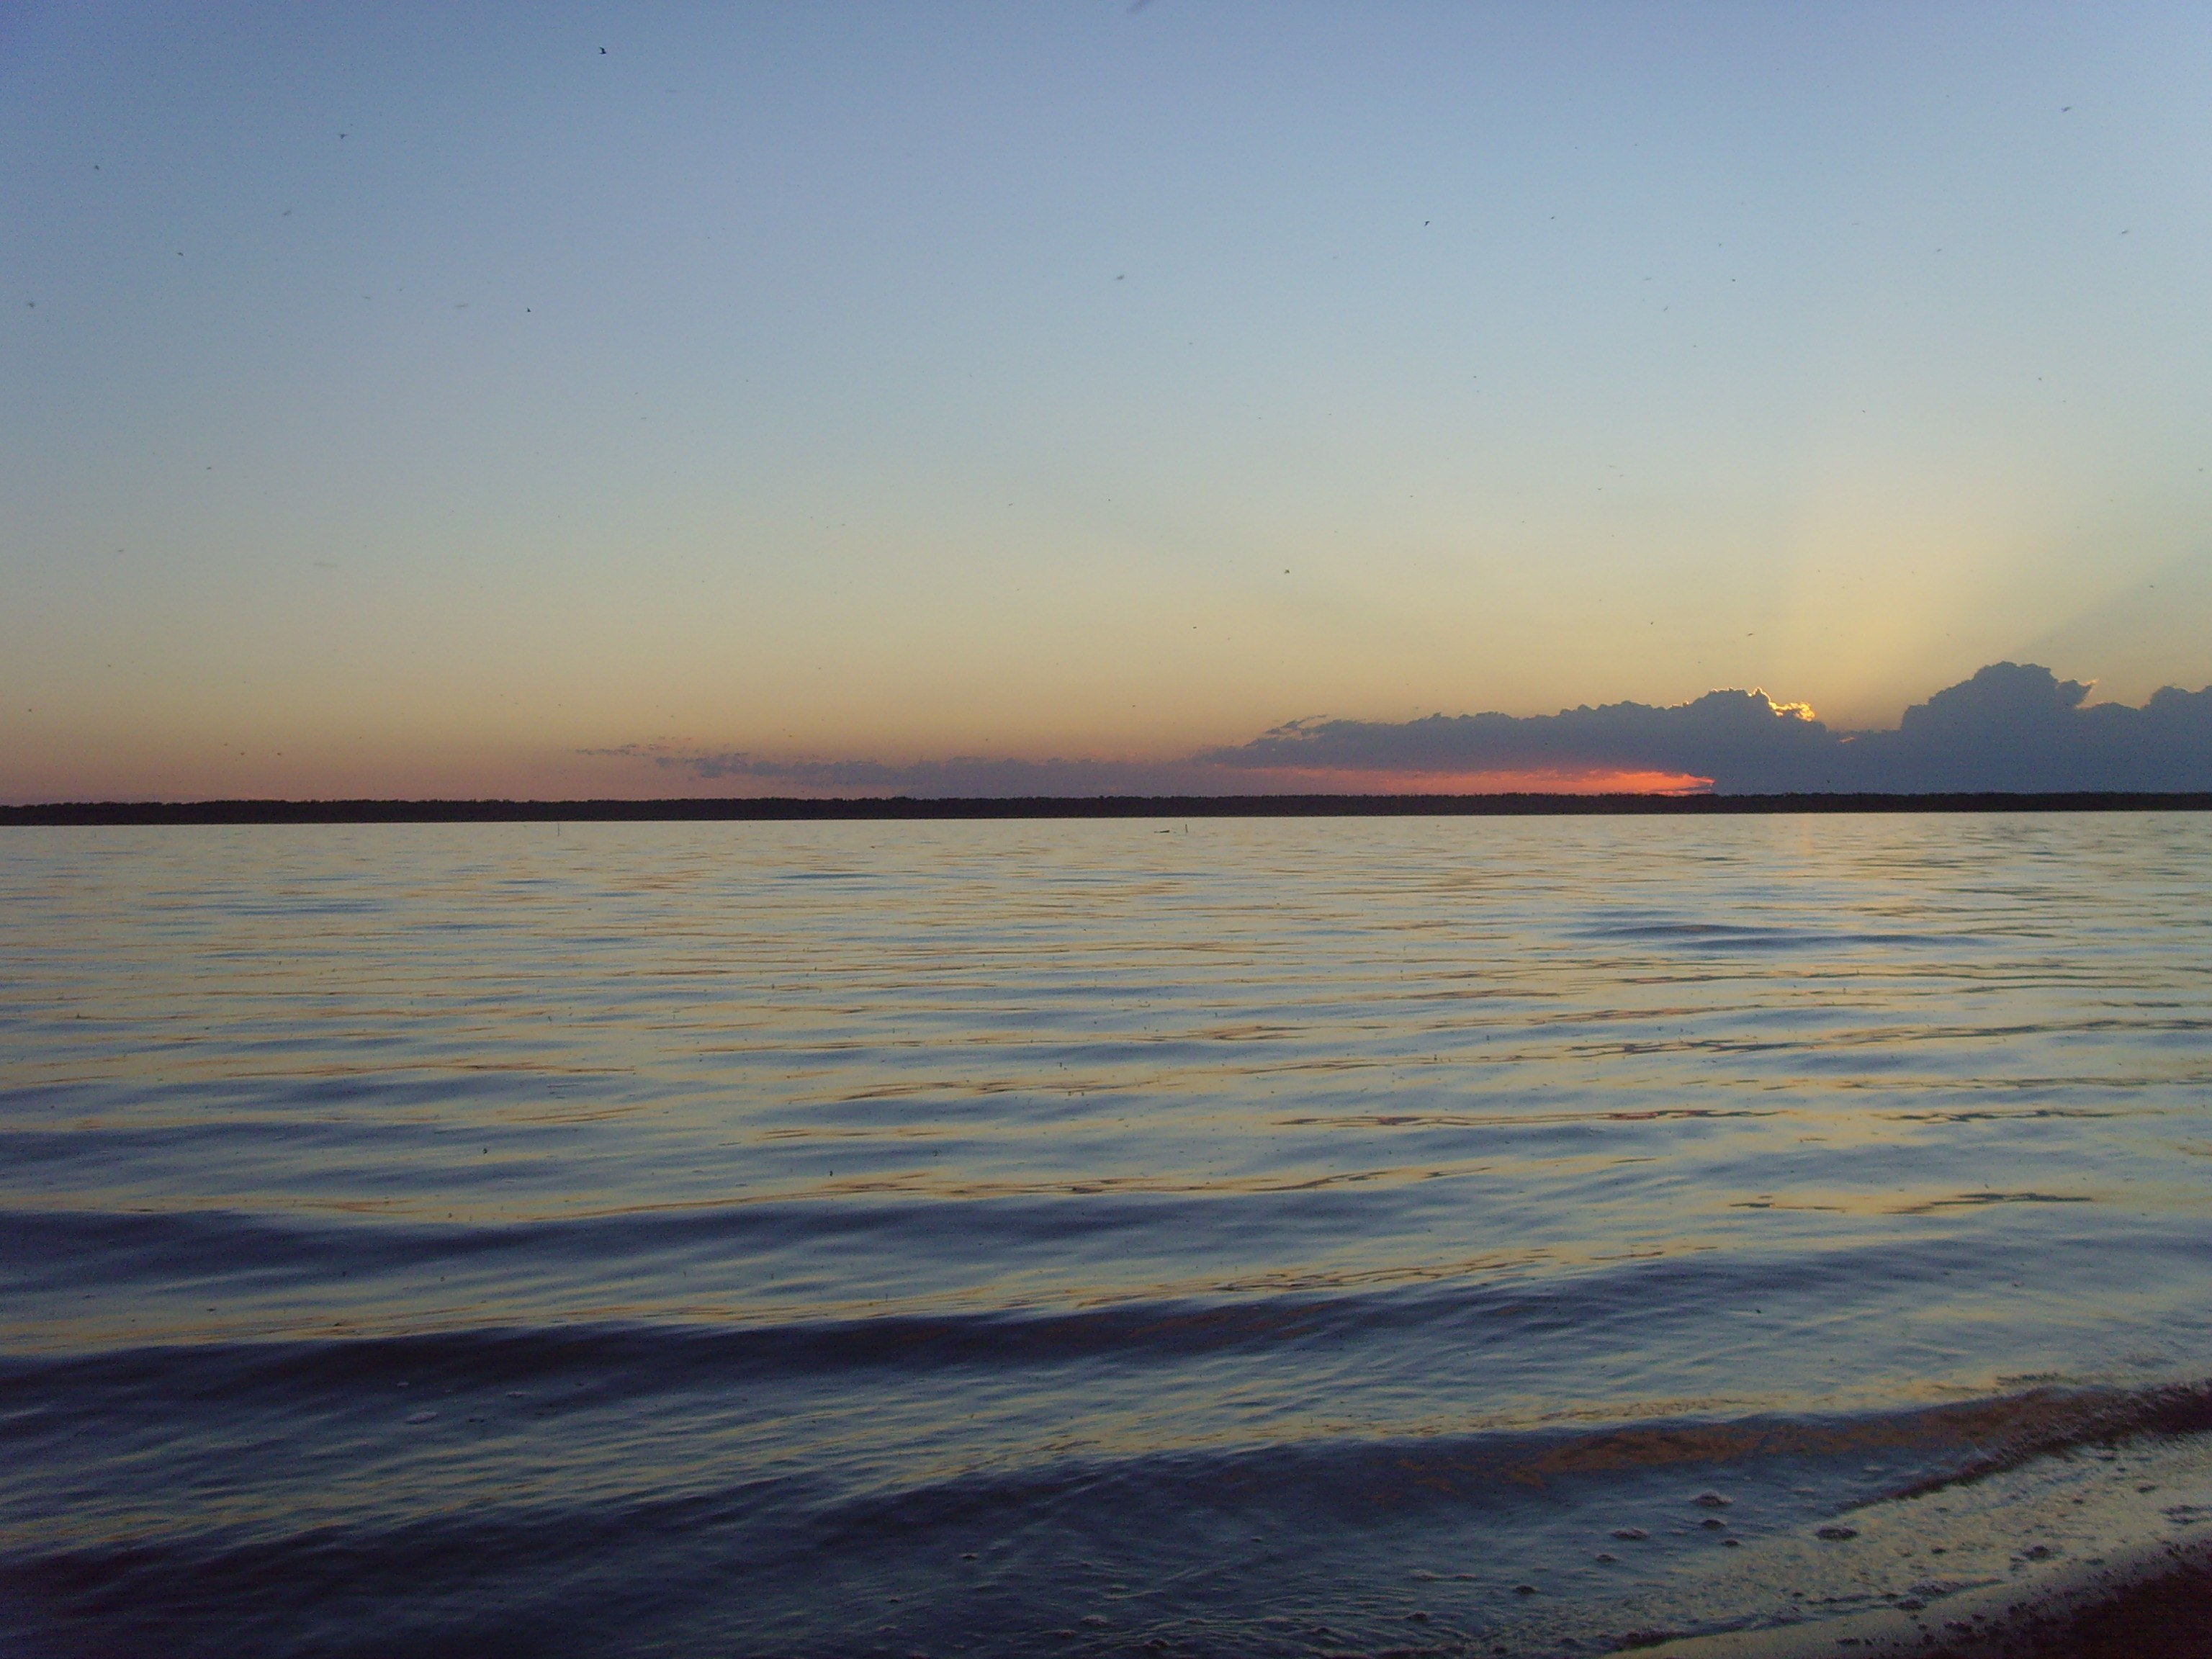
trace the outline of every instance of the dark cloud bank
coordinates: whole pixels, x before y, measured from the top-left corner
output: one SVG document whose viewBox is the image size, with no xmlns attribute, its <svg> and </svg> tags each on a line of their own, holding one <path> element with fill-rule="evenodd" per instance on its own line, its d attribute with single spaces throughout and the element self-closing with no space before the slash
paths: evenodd
<svg viewBox="0 0 2212 1659">
<path fill-rule="evenodd" d="M 2057 679 L 2046 667 L 2000 662 L 1905 710 L 1897 730 L 1844 732 L 1761 693 L 1721 690 L 1674 708 L 1624 702 L 1527 718 L 1498 714 L 1431 717 L 1398 724 L 1317 719 L 1291 722 L 1246 743 L 1167 763 L 963 759 L 900 765 L 872 762 L 773 762 L 739 754 L 683 756 L 632 750 L 613 751 L 706 777 L 770 781 L 815 793 L 860 790 L 927 796 L 1209 794 L 1390 788 L 1465 787 L 1479 775 L 1549 775 L 1563 780 L 1617 773 L 1666 774 L 1709 781 L 1717 793 L 2185 791 L 2212 789 L 2212 690 L 2161 689 L 2142 708 L 2087 702 L 2088 685 Z"/>
<path fill-rule="evenodd" d="M 1475 714 L 1387 724 L 1337 720 L 1297 723 L 1209 757 L 1223 764 L 1461 772 L 1584 767 L 1681 773 L 1710 779 L 1719 793 L 2153 790 L 2212 788 L 2212 687 L 2193 693 L 2166 687 L 2142 708 L 2085 702 L 2089 688 L 2039 666 L 1998 663 L 1905 710 L 1897 730 L 1842 733 L 1754 692 L 1716 690 L 1690 703 L 1665 708 L 1626 702 L 1535 717 Z"/>
</svg>

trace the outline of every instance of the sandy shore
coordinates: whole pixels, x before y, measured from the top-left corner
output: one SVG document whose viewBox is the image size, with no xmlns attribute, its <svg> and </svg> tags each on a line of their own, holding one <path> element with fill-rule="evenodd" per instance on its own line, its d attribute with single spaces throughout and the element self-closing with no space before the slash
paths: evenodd
<svg viewBox="0 0 2212 1659">
<path fill-rule="evenodd" d="M 1614 1644 L 1668 1659 L 2212 1659 L 2212 1436 L 2148 1435 L 2042 1457 L 1982 1478 L 1861 1507 L 1805 1536 L 1769 1537 L 1739 1550 L 1728 1567 L 1706 1576 L 1677 1606 L 1692 1613 L 1697 1602 L 1765 1608 L 1725 1633 L 1673 1638 L 1663 1620 Z"/>
<path fill-rule="evenodd" d="M 2017 1587 L 1951 1599 L 1938 1606 L 1883 1609 L 1790 1627 L 1655 1643 L 1633 1649 L 1664 1659 L 1805 1659 L 1849 1656 L 1855 1659 L 2212 1659 L 2212 1549 L 2199 1546 L 2049 1585 L 2025 1596 Z"/>
</svg>

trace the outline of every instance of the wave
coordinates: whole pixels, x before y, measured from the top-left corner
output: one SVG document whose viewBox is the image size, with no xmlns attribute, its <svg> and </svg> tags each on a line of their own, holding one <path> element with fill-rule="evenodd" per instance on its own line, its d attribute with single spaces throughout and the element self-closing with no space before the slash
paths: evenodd
<svg viewBox="0 0 2212 1659">
<path fill-rule="evenodd" d="M 1456 1258 L 1352 1257 L 1299 1270 L 1285 1250 L 1263 1272 L 1226 1251 L 1203 1267 L 1208 1231 L 1244 1244 L 1270 1224 L 1247 1210 L 1146 1198 L 974 1203 L 791 1204 L 672 1210 L 493 1225 L 308 1222 L 219 1212 L 0 1211 L 4 1281 L 25 1309 L 0 1368 L 0 1389 L 60 1364 L 82 1387 L 111 1367 L 181 1376 L 207 1364 L 234 1384 L 253 1366 L 329 1351 L 374 1368 L 385 1352 L 422 1364 L 451 1351 L 461 1365 L 613 1367 L 664 1376 L 817 1374 L 856 1369 L 1002 1368 L 1237 1353 L 1255 1361 L 1300 1347 L 1367 1353 L 1382 1364 L 1412 1348 L 1465 1358 L 1567 1338 L 1601 1343 L 1629 1326 L 1649 1357 L 1755 1336 L 1711 1329 L 1716 1310 L 1757 1304 L 1784 1319 L 1864 1316 L 1952 1287 L 1964 1257 L 1924 1224 L 1999 1228 L 2008 1212 L 2106 1209 L 2083 1195 L 2036 1189 L 1897 1194 L 1869 1215 L 1911 1219 L 1921 1231 L 1808 1248 L 1787 1237 L 1771 1249 L 1715 1251 L 1688 1244 L 1594 1249 L 1569 1237 Z M 770 1262 L 784 1272 L 869 1257 L 889 1265 L 925 1248 L 936 1253 L 936 1277 L 870 1304 L 849 1293 L 831 1303 L 805 1279 L 790 1292 L 754 1283 Z M 142 1316 L 221 1298 L 231 1313 L 150 1340 L 77 1309 L 91 1292 L 131 1295 Z M 2116 1218 L 2093 1234 L 2096 1249 L 2145 1273 L 2198 1237 Z M 1031 1265 L 1028 1287 L 942 1271 L 962 1260 Z M 1310 1194 L 1279 1225 L 1301 1240 L 1330 1222 L 1327 1194 Z M 1739 1200 L 1726 1211 L 1772 1211 L 1782 1200 Z M 2065 1240 L 2039 1222 L 2044 1249 Z M 626 1303 L 650 1312 L 592 1314 Z"/>
<path fill-rule="evenodd" d="M 1016 1653 L 1091 1606 L 1099 1643 L 1141 1632 L 1136 1607 L 1189 1650 L 1246 1653 L 1309 1651 L 1255 1627 L 1258 1609 L 1312 1602 L 1312 1573 L 1380 1575 L 1399 1589 L 1374 1605 L 1394 1607 L 1441 1578 L 1507 1595 L 1535 1555 L 1588 1559 L 1589 1543 L 1630 1537 L 1650 1565 L 1687 1559 L 1721 1530 L 1755 1538 L 1792 1486 L 1825 1462 L 1940 1463 L 1942 1473 L 1796 1509 L 1778 1523 L 1805 1532 L 1810 1516 L 1958 1488 L 2033 1462 L 2146 1436 L 2212 1431 L 2212 1382 L 2136 1390 L 2038 1388 L 1932 1407 L 1844 1417 L 1697 1419 L 1060 1462 L 851 1492 L 795 1471 L 599 1501 L 503 1503 L 494 1495 L 393 1522 L 324 1524 L 258 1537 L 222 1526 L 40 1549 L 0 1548 L 0 1578 L 29 1655 L 123 1650 L 159 1630 L 169 1653 L 531 1653 L 787 1650 L 747 1643 L 778 1628 L 808 1633 L 788 1651 L 872 1652 L 867 1610 L 910 1601 L 914 1631 L 949 1645 Z M 345 1384 L 381 1389 L 396 1377 L 544 1385 L 714 1351 L 649 1333 L 609 1332 L 380 1343 L 323 1354 L 138 1357 L 182 1389 L 222 1388 L 222 1364 L 257 1367 L 263 1387 Z M 68 1392 L 80 1370 L 10 1365 L 8 1389 Z M 984 1638 L 964 1643 L 976 1595 L 991 1599 L 1000 1625 Z M 1410 1571 L 1457 1556 L 1471 1571 Z"/>
<path fill-rule="evenodd" d="M 1953 948 L 1975 941 L 1968 935 L 1668 921 L 1611 922 L 1575 929 L 1577 938 L 1675 944 L 1706 950 L 1731 951 L 1774 951 L 1930 946 Z"/>
</svg>

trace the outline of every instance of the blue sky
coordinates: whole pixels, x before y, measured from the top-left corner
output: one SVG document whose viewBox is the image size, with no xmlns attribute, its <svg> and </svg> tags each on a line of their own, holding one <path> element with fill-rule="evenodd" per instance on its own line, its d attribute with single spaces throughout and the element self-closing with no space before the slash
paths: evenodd
<svg viewBox="0 0 2212 1659">
<path fill-rule="evenodd" d="M 539 8 L 16 5 L 0 15 L 1 245 L 0 794 L 641 793 L 672 787 L 647 753 L 910 765 L 956 757 L 1138 762 L 1240 744 L 1282 722 L 1688 702 L 1713 688 L 1762 686 L 1843 729 L 1875 726 L 2000 658 L 2042 663 L 2118 701 L 2212 679 L 2211 20 L 2203 7 L 1230 4 Z"/>
</svg>

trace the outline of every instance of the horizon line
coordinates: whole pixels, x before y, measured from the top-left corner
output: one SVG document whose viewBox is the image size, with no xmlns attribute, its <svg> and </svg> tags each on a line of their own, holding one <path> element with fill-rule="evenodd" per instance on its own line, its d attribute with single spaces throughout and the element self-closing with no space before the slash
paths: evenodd
<svg viewBox="0 0 2212 1659">
<path fill-rule="evenodd" d="M 1950 792 L 1804 792 L 1728 794 L 1713 793 L 1253 793 L 1194 796 L 871 797 L 673 797 L 653 799 L 444 798 L 261 799 L 61 802 L 0 805 L 0 827 L 70 827 L 311 823 L 899 821 L 1081 818 L 1484 816 L 1698 816 L 1780 813 L 2212 811 L 2212 791 Z"/>
</svg>

